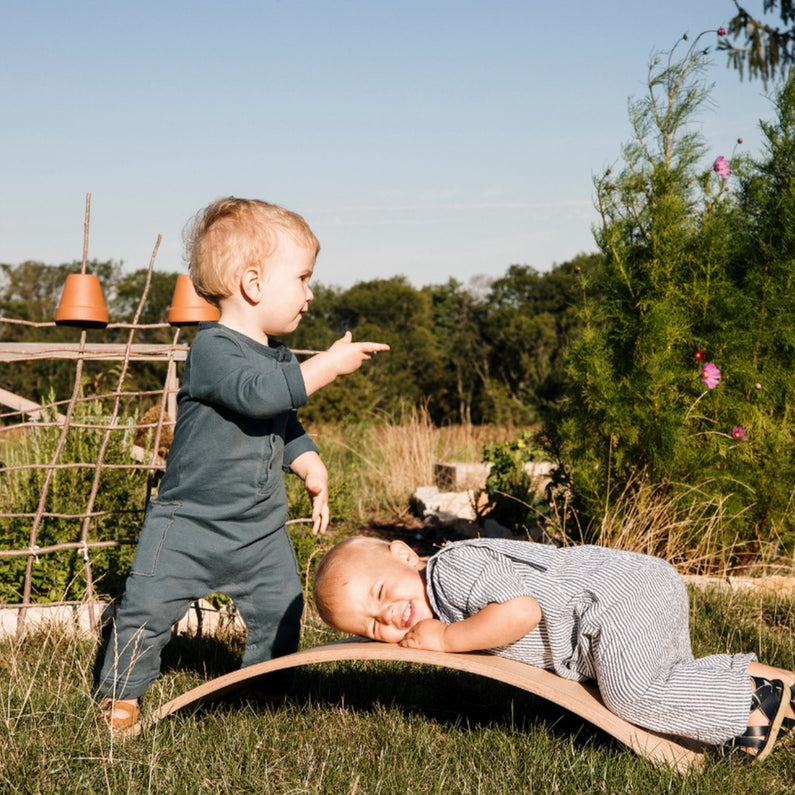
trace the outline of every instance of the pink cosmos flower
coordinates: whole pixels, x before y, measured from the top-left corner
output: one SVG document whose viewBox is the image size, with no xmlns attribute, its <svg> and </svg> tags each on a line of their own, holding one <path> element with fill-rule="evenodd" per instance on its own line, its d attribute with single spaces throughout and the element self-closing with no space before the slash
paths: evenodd
<svg viewBox="0 0 795 795">
<path fill-rule="evenodd" d="M 744 429 L 741 425 L 737 425 L 732 428 L 731 434 L 733 439 L 740 441 L 746 441 L 746 433 Z"/>
<path fill-rule="evenodd" d="M 725 180 L 729 177 L 731 172 L 729 164 L 724 156 L 718 156 L 713 164 L 713 169 L 719 177 Z"/>
<path fill-rule="evenodd" d="M 697 349 L 694 353 L 694 360 L 698 362 L 704 361 L 706 355 L 704 349 Z"/>
<path fill-rule="evenodd" d="M 717 31 L 717 35 L 722 37 L 726 35 L 727 31 L 726 32 L 726 28 L 721 26 Z"/>
<path fill-rule="evenodd" d="M 707 388 L 711 390 L 718 386 L 721 380 L 721 373 L 718 367 L 713 362 L 707 362 L 702 366 L 701 375 L 701 379 Z"/>
</svg>

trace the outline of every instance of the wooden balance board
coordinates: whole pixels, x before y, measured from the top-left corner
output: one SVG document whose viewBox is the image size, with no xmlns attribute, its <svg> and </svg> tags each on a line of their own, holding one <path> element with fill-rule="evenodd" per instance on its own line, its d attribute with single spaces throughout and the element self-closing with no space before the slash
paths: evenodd
<svg viewBox="0 0 795 795">
<path fill-rule="evenodd" d="M 357 639 L 347 639 L 307 649 L 269 661 L 245 667 L 206 682 L 171 700 L 124 732 L 128 736 L 138 735 L 144 728 L 177 711 L 215 700 L 240 689 L 265 674 L 282 669 L 340 661 L 385 661 L 440 666 L 490 678 L 527 691 L 561 706 L 593 724 L 654 763 L 666 764 L 680 773 L 702 762 L 705 746 L 696 742 L 651 732 L 630 724 L 608 710 L 604 705 L 595 687 L 562 678 L 551 672 L 516 661 L 481 652 L 459 653 L 446 653 L 404 648 L 396 645 Z"/>
</svg>

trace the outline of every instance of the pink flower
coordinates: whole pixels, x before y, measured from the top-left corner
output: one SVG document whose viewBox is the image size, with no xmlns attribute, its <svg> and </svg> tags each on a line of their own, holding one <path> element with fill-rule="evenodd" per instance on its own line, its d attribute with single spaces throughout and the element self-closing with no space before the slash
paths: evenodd
<svg viewBox="0 0 795 795">
<path fill-rule="evenodd" d="M 694 360 L 698 362 L 704 361 L 706 355 L 704 349 L 697 349 L 694 353 Z"/>
<path fill-rule="evenodd" d="M 743 138 L 742 137 L 738 137 L 737 139 L 737 143 L 740 144 L 744 143 L 743 142 Z"/>
<path fill-rule="evenodd" d="M 726 35 L 727 32 L 725 28 L 721 26 L 717 31 L 717 35 L 722 37 Z"/>
<path fill-rule="evenodd" d="M 713 164 L 713 169 L 719 177 L 725 180 L 730 176 L 731 170 L 728 161 L 722 156 L 718 156 Z"/>
<path fill-rule="evenodd" d="M 744 429 L 741 425 L 737 425 L 732 428 L 731 434 L 733 439 L 740 441 L 746 441 L 746 433 Z"/>
<path fill-rule="evenodd" d="M 721 380 L 721 373 L 718 367 L 713 362 L 706 362 L 703 366 L 701 372 L 701 379 L 707 388 L 711 390 L 718 386 Z"/>
<path fill-rule="evenodd" d="M 755 382 L 755 388 L 758 390 L 760 390 L 762 387 L 761 383 L 757 382 L 756 384 Z"/>
</svg>

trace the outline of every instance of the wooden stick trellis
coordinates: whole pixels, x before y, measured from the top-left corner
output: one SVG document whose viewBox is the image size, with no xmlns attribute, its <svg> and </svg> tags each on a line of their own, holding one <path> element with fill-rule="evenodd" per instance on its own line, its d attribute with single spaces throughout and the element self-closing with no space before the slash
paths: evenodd
<svg viewBox="0 0 795 795">
<path fill-rule="evenodd" d="M 188 345 L 180 341 L 183 331 L 176 327 L 171 343 L 136 343 L 137 332 L 172 328 L 168 323 L 140 324 L 140 318 L 148 298 L 156 259 L 161 240 L 158 235 L 150 260 L 142 292 L 132 322 L 107 324 L 108 331 L 128 331 L 124 343 L 97 343 L 88 341 L 86 329 L 81 329 L 78 342 L 0 342 L 0 365 L 37 360 L 62 359 L 75 361 L 71 397 L 43 405 L 0 388 L 0 405 L 11 410 L 0 410 L 0 439 L 23 435 L 34 429 L 57 429 L 57 440 L 47 462 L 0 464 L 0 478 L 27 471 L 44 470 L 44 475 L 35 509 L 11 510 L 12 506 L 0 505 L 0 530 L 10 520 L 31 520 L 24 543 L 12 543 L 13 548 L 0 548 L 0 558 L 26 558 L 17 625 L 18 632 L 23 630 L 26 613 L 33 603 L 33 583 L 35 566 L 42 556 L 76 550 L 82 554 L 86 599 L 91 609 L 96 598 L 91 552 L 135 543 L 133 539 L 96 537 L 100 521 L 116 516 L 142 515 L 155 484 L 165 468 L 165 461 L 160 451 L 167 428 L 173 427 L 176 417 L 177 367 L 187 359 Z M 102 486 L 102 474 L 110 471 L 140 471 L 142 475 L 142 504 L 138 506 L 96 510 Z M 87 469 L 94 470 L 83 510 L 67 511 L 49 509 L 54 477 L 60 472 Z M 84 396 L 82 383 L 85 362 L 121 361 L 114 388 Z M 127 390 L 125 386 L 131 365 L 136 362 L 161 363 L 165 368 L 163 384 L 159 389 Z M 111 438 L 116 433 L 142 432 L 152 434 L 146 449 L 132 444 L 132 460 L 127 463 L 110 462 L 106 460 Z M 69 433 L 99 432 L 100 438 L 94 462 L 63 460 Z M 42 529 L 46 520 L 72 520 L 80 528 L 72 539 L 41 544 Z M 156 412 L 146 421 L 138 421 L 133 425 L 119 422 L 123 406 L 140 404 L 143 400 L 156 402 Z M 56 327 L 55 321 L 37 322 L 0 316 L 0 324 L 46 330 Z M 82 416 L 79 407 L 92 404 L 102 405 L 111 403 L 110 413 L 100 419 Z M 89 193 L 86 198 L 82 273 L 86 272 L 90 210 Z M 91 628 L 95 630 L 95 610 L 89 609 Z M 317 351 L 295 350 L 297 355 L 311 355 Z"/>
</svg>

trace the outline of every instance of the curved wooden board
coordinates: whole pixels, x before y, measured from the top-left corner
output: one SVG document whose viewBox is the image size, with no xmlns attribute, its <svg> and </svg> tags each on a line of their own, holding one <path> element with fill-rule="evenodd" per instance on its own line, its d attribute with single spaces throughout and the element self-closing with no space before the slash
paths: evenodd
<svg viewBox="0 0 795 795">
<path fill-rule="evenodd" d="M 630 724 L 608 710 L 602 702 L 595 687 L 564 679 L 551 672 L 516 661 L 481 652 L 453 653 L 432 652 L 358 639 L 348 639 L 311 648 L 265 662 L 245 667 L 206 682 L 164 704 L 156 711 L 124 732 L 128 736 L 138 735 L 145 726 L 152 724 L 177 711 L 218 699 L 245 686 L 262 675 L 281 669 L 338 661 L 386 661 L 440 666 L 490 678 L 527 691 L 561 706 L 588 721 L 655 763 L 666 764 L 681 773 L 702 761 L 705 746 L 696 742 L 654 733 Z"/>
</svg>

